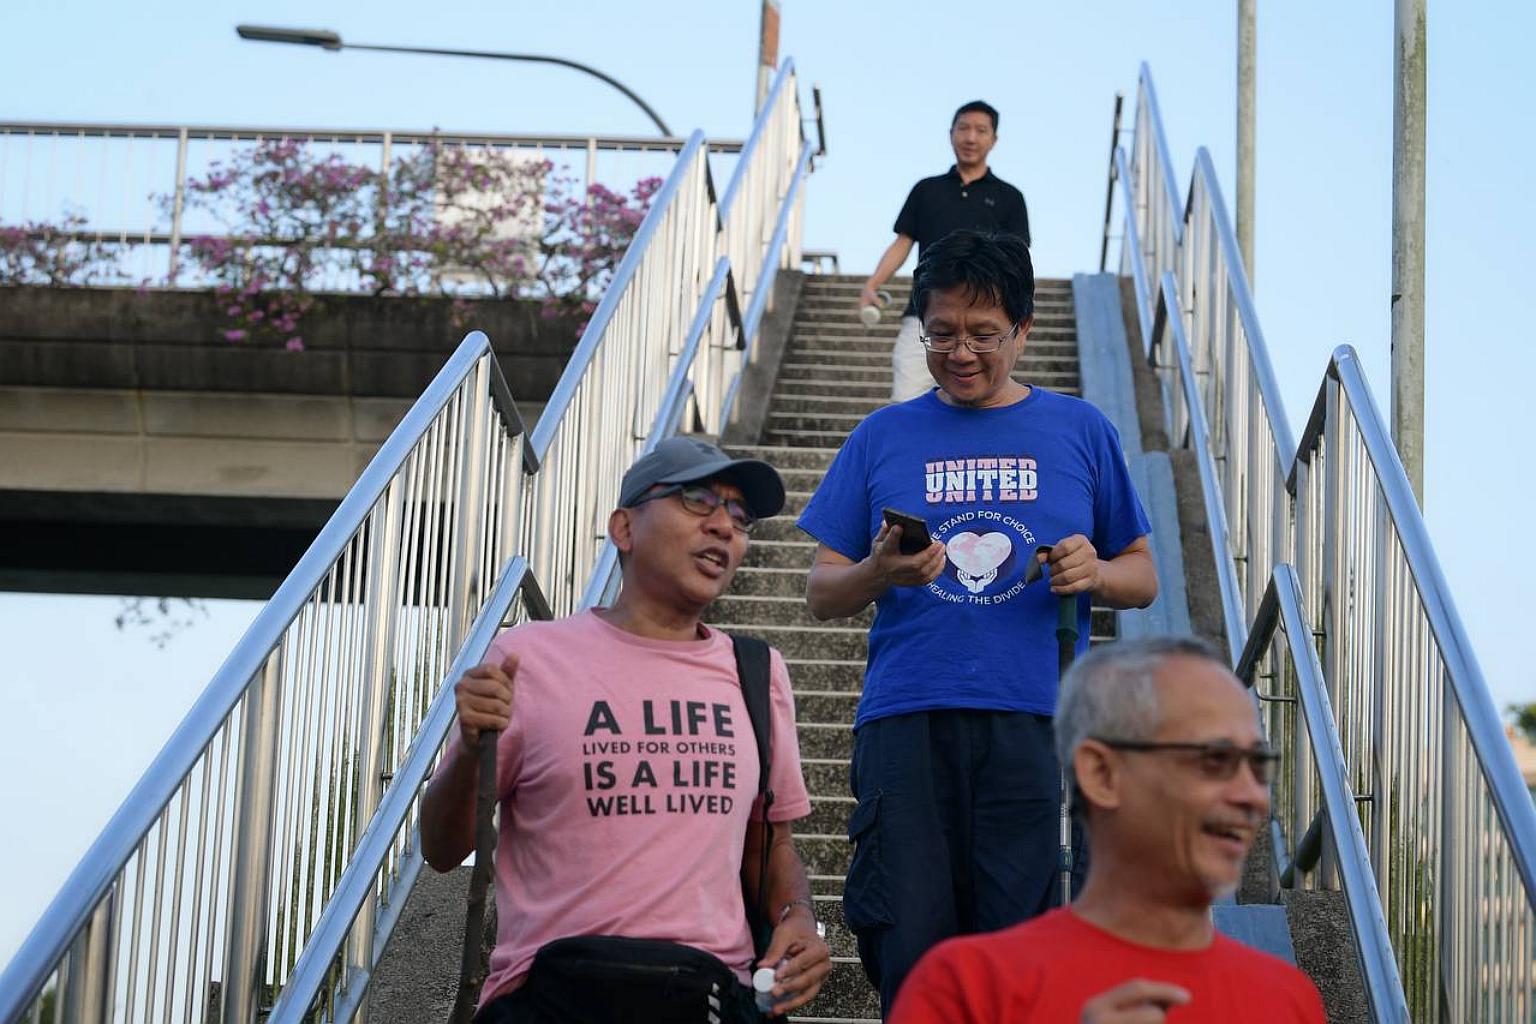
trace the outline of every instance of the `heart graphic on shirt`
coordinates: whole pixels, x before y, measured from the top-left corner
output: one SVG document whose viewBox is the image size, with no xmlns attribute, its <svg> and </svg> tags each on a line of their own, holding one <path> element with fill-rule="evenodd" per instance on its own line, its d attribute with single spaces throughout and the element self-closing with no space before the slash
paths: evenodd
<svg viewBox="0 0 1536 1024">
<path fill-rule="evenodd" d="M 996 571 L 1012 552 L 1012 542 L 1005 534 L 997 532 L 980 535 L 967 531 L 953 535 L 946 543 L 946 553 L 949 561 L 956 567 L 958 580 L 972 593 L 978 593 L 996 579 Z"/>
</svg>

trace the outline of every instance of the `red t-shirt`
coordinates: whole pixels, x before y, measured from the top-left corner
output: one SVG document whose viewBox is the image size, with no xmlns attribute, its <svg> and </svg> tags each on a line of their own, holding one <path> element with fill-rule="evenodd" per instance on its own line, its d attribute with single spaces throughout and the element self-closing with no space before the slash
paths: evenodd
<svg viewBox="0 0 1536 1024">
<path fill-rule="evenodd" d="M 924 956 L 902 986 L 888 1024 L 1017 1024 L 1021 1022 L 1077 1023 L 1085 1002 L 1134 978 L 1176 984 L 1192 993 L 1191 1003 L 1168 1011 L 1166 1024 L 1323 1024 L 1326 1014 L 1312 982 L 1293 966 L 1219 934 L 1205 950 L 1173 951 L 1134 944 L 1090 924 L 1068 910 L 1058 909 L 1027 923 L 998 932 L 961 937 L 944 942 Z"/>
</svg>

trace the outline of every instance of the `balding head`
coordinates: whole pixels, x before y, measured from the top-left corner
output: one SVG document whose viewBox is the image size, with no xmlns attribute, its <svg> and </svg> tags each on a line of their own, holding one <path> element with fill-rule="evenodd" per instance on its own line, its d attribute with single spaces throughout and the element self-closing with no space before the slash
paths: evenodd
<svg viewBox="0 0 1536 1024">
<path fill-rule="evenodd" d="M 1268 811 L 1267 771 L 1270 763 L 1251 694 L 1209 647 L 1193 639 L 1159 638 L 1110 644 L 1081 659 L 1064 680 L 1056 724 L 1058 751 L 1086 814 L 1095 850 L 1090 870 L 1134 871 L 1135 883 L 1179 903 L 1205 903 L 1236 886 L 1244 857 Z"/>
</svg>

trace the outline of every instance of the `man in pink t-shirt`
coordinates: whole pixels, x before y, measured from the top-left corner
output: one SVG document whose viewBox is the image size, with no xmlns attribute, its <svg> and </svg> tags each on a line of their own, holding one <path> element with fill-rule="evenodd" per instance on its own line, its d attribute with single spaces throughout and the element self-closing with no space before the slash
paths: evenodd
<svg viewBox="0 0 1536 1024">
<path fill-rule="evenodd" d="M 1210 903 L 1236 888 L 1246 853 L 1269 811 L 1267 781 L 1276 756 L 1263 744 L 1251 695 L 1208 647 L 1193 639 L 1161 637 L 1106 645 L 1081 659 L 1063 681 L 1055 723 L 1057 752 L 1085 810 L 1092 854 L 1083 890 L 1070 906 L 1005 930 L 946 941 L 926 954 L 906 980 L 895 1002 L 890 1024 L 1057 1024 L 1230 1024 L 1324 1024 L 1324 1011 L 1316 989 L 1297 968 L 1214 932 Z"/>
<path fill-rule="evenodd" d="M 729 635 L 701 624 L 702 611 L 727 588 L 744 555 L 752 523 L 780 511 L 785 493 L 777 473 L 763 461 L 733 460 L 705 442 L 676 437 L 662 442 L 629 470 L 607 527 L 622 561 L 623 589 L 613 607 L 519 626 L 496 639 L 484 663 L 455 684 L 459 725 L 422 804 L 424 857 L 438 870 L 451 870 L 473 850 L 477 737 L 482 729 L 500 729 L 496 764 L 500 820 L 495 869 L 498 933 L 476 1020 L 482 1022 L 662 1020 L 669 1009 L 644 1004 L 655 963 L 629 963 L 630 946 L 611 943 L 570 955 L 571 936 L 612 936 L 651 941 L 636 956 L 667 958 L 667 977 L 718 969 L 717 1006 L 691 1008 L 671 987 L 658 997 L 678 1003 L 677 1012 L 730 1022 L 756 1019 L 747 985 L 756 967 L 775 968 L 773 1015 L 788 1013 L 813 999 L 830 969 L 830 952 L 817 930 L 806 872 L 793 847 L 789 823 L 811 811 L 800 767 L 790 680 L 779 652 L 771 653 L 771 852 L 761 873 L 764 821 L 759 792 L 759 758 Z M 744 903 L 744 884 L 773 930 L 765 955 L 756 961 Z"/>
</svg>

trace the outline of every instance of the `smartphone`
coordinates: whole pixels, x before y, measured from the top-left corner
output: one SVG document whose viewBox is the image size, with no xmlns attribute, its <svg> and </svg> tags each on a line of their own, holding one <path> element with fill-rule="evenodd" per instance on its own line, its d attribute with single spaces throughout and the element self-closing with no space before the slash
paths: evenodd
<svg viewBox="0 0 1536 1024">
<path fill-rule="evenodd" d="M 926 523 L 922 518 L 887 507 L 882 510 L 883 521 L 891 526 L 901 526 L 902 534 L 899 545 L 899 552 L 904 555 L 913 555 L 927 549 L 933 543 Z"/>
</svg>

